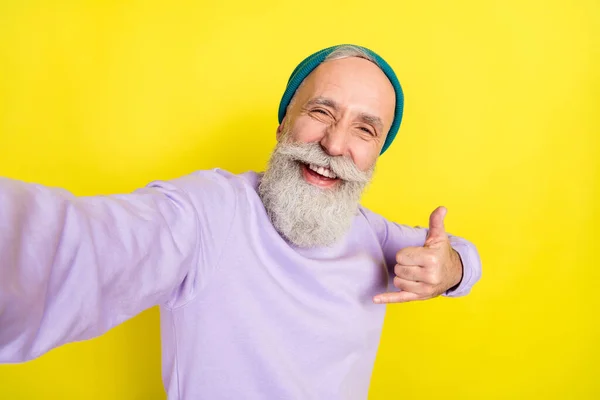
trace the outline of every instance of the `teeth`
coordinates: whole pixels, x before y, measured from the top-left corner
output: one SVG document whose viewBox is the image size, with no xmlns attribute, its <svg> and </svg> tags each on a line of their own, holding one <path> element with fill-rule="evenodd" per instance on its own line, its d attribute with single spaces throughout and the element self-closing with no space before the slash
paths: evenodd
<svg viewBox="0 0 600 400">
<path fill-rule="evenodd" d="M 312 164 L 309 164 L 308 167 L 312 170 L 323 176 L 335 179 L 338 177 L 328 168 L 323 167 Z"/>
</svg>

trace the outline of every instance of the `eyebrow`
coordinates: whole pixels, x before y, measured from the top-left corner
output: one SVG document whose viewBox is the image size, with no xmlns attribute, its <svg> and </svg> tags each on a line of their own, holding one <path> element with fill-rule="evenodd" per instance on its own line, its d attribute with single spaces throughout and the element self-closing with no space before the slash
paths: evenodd
<svg viewBox="0 0 600 400">
<path fill-rule="evenodd" d="M 307 106 L 321 105 L 324 106 L 331 108 L 337 111 L 339 108 L 338 104 L 333 100 L 329 98 L 318 96 L 308 101 Z"/>
<path fill-rule="evenodd" d="M 363 122 L 374 127 L 376 130 L 381 131 L 383 130 L 383 124 L 382 119 L 378 117 L 367 113 L 360 113 L 359 115 L 359 119 Z"/>
<path fill-rule="evenodd" d="M 383 131 L 383 123 L 381 119 L 377 116 L 367 113 L 362 112 L 358 115 L 358 119 L 362 122 L 373 126 L 376 130 Z M 313 98 L 307 102 L 307 106 L 321 105 L 322 106 L 328 107 L 336 111 L 338 111 L 340 107 L 338 105 L 334 100 L 323 96 L 319 96 L 314 98 Z"/>
</svg>

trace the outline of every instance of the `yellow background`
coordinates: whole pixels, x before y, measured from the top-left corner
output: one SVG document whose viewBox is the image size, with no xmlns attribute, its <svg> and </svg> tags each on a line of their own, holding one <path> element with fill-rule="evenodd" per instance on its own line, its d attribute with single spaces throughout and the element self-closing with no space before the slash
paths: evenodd
<svg viewBox="0 0 600 400">
<path fill-rule="evenodd" d="M 439 204 L 448 206 L 447 229 L 476 243 L 484 262 L 484 277 L 469 296 L 458 299 L 440 299 L 389 307 L 372 383 L 370 399 L 600 399 L 600 351 L 598 234 L 600 221 L 600 3 L 594 0 L 416 1 L 141 1 L 54 1 L 2 0 L 0 7 L 0 175 L 67 188 L 80 195 L 128 192 L 153 180 L 171 178 L 199 169 L 219 167 L 236 172 L 262 169 L 275 142 L 276 108 L 289 74 L 302 58 L 321 47 L 347 42 L 369 46 L 393 64 L 406 92 L 406 113 L 398 138 L 380 161 L 377 176 L 363 203 L 397 222 L 426 226 L 429 213 Z M 0 366 L 0 399 L 162 399 L 158 311 L 155 307 L 95 340 L 63 346 L 27 364 Z"/>
</svg>

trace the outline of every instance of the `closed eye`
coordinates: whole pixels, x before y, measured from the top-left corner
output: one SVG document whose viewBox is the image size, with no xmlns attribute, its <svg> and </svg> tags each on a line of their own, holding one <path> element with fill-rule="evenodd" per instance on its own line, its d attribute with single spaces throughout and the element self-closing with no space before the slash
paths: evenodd
<svg viewBox="0 0 600 400">
<path fill-rule="evenodd" d="M 371 129 L 364 127 L 359 127 L 360 131 L 361 129 L 362 131 L 374 136 L 375 135 Z"/>
</svg>

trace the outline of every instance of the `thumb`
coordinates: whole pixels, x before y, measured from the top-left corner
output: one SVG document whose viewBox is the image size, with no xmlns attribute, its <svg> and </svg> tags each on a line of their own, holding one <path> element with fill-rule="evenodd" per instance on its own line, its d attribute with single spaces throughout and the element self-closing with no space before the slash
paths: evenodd
<svg viewBox="0 0 600 400">
<path fill-rule="evenodd" d="M 429 229 L 426 237 L 425 244 L 426 246 L 437 242 L 443 240 L 447 240 L 447 235 L 445 229 L 444 223 L 444 219 L 447 213 L 447 209 L 441 205 L 433 211 L 430 216 L 429 223 Z"/>
</svg>

